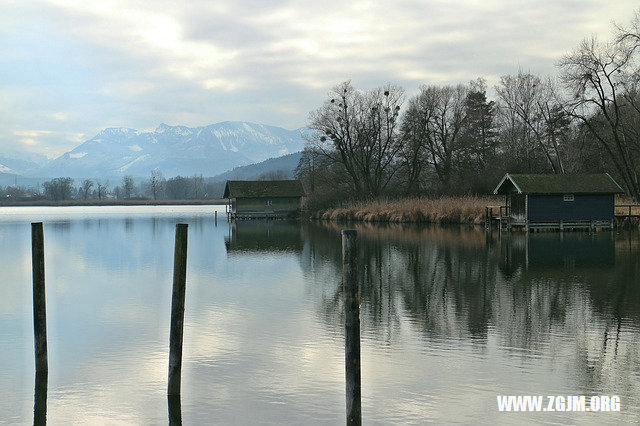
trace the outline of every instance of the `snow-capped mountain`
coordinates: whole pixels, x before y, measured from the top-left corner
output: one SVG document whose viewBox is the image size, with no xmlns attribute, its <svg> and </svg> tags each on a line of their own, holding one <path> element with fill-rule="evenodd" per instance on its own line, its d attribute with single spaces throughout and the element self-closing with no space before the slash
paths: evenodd
<svg viewBox="0 0 640 426">
<path fill-rule="evenodd" d="M 147 176 L 155 169 L 160 171 L 167 177 L 178 175 L 189 176 L 195 174 L 213 176 L 238 166 L 259 162 L 269 158 L 300 151 L 305 147 L 301 129 L 292 131 L 277 127 L 244 122 L 223 122 L 203 127 L 192 128 L 162 124 L 152 132 L 143 132 L 127 128 L 109 128 L 102 131 L 94 137 L 52 161 L 42 168 L 31 174 L 46 177 L 68 176 L 73 177 L 92 177 Z"/>
</svg>

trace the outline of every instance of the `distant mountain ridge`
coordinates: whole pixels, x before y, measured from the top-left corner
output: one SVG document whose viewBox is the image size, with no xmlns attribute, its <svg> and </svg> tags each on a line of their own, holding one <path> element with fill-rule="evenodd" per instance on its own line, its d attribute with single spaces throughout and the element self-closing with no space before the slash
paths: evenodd
<svg viewBox="0 0 640 426">
<path fill-rule="evenodd" d="M 232 122 L 228 121 L 201 127 L 171 126 L 162 123 L 153 132 L 143 132 L 128 128 L 107 128 L 72 150 L 53 160 L 43 167 L 28 171 L 31 176 L 53 177 L 66 176 L 77 178 L 90 178 L 121 177 L 125 175 L 140 176 L 148 176 L 154 170 L 158 170 L 168 177 L 179 175 L 188 176 L 196 174 L 207 176 L 214 176 L 237 167 L 301 151 L 305 143 L 303 136 L 305 129 L 287 130 L 279 127 L 245 122 Z"/>
<path fill-rule="evenodd" d="M 21 175 L 37 169 L 41 166 L 40 165 L 32 161 L 14 158 L 4 157 L 6 156 L 0 156 L 0 173 L 13 174 Z"/>
<path fill-rule="evenodd" d="M 283 174 L 282 178 L 290 179 L 294 177 L 294 172 L 302 155 L 302 152 L 298 152 L 275 158 L 271 158 L 261 162 L 244 166 L 240 166 L 219 175 L 213 177 L 212 180 L 216 181 L 237 180 L 255 180 L 260 178 L 269 173 L 274 173 L 278 172 Z"/>
</svg>

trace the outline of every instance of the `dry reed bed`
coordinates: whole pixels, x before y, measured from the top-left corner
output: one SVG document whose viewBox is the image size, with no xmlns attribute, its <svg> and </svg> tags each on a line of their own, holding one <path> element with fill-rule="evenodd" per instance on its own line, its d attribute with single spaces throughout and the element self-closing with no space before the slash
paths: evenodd
<svg viewBox="0 0 640 426">
<path fill-rule="evenodd" d="M 340 221 L 383 222 L 398 223 L 424 223 L 447 224 L 483 224 L 484 207 L 488 205 L 495 205 L 500 202 L 494 197 L 483 197 L 465 196 L 463 197 L 417 198 L 398 200 L 377 200 L 365 202 L 356 202 L 345 207 L 319 211 L 311 215 L 312 219 Z"/>
</svg>

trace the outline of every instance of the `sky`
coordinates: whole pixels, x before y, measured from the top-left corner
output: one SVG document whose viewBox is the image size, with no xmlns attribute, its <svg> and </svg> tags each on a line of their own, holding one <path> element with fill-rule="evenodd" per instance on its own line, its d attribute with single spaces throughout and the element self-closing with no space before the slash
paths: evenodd
<svg viewBox="0 0 640 426">
<path fill-rule="evenodd" d="M 482 76 L 492 87 L 502 75 L 517 73 L 519 69 L 541 75 L 553 74 L 559 57 L 575 48 L 582 38 L 595 35 L 604 40 L 611 37 L 614 22 L 627 25 L 638 6 L 637 0 L 606 2 L 599 0 L 399 0 L 395 1 L 345 0 L 306 1 L 243 0 L 140 1 L 118 0 L 83 1 L 71 0 L 0 0 L 0 155 L 41 154 L 53 159 L 107 127 L 125 127 L 151 131 L 161 123 L 194 127 L 229 120 L 248 121 L 293 129 L 307 125 L 309 112 L 322 104 L 332 86 L 349 79 L 356 88 L 369 89 L 391 83 L 404 87 L 407 98 L 416 94 L 422 84 L 464 83 Z"/>
</svg>

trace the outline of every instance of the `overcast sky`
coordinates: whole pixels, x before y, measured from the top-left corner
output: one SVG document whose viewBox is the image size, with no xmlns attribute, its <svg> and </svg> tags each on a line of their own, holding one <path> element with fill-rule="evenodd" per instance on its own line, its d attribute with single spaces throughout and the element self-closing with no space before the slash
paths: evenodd
<svg viewBox="0 0 640 426">
<path fill-rule="evenodd" d="M 228 120 L 242 120 L 293 128 L 305 126 L 309 111 L 321 105 L 330 87 L 349 78 L 357 88 L 371 88 L 390 82 L 403 86 L 410 97 L 422 84 L 466 82 L 481 76 L 493 85 L 501 75 L 518 72 L 518 68 L 538 74 L 553 74 L 555 62 L 583 38 L 595 34 L 604 40 L 611 35 L 613 21 L 628 24 L 638 0 L 570 0 L 362 1 L 358 0 L 286 1 L 265 0 L 151 1 L 0 0 L 0 155 L 24 150 L 54 157 L 70 149 L 107 127 L 128 127 L 144 130 L 153 129 L 161 123 L 197 126 Z"/>
</svg>

